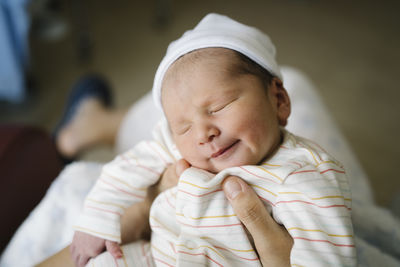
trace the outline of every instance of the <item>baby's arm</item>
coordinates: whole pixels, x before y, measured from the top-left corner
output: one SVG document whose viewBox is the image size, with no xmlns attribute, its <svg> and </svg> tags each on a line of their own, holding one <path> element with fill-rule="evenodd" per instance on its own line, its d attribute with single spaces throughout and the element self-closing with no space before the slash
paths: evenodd
<svg viewBox="0 0 400 267">
<path fill-rule="evenodd" d="M 104 166 L 99 179 L 85 200 L 83 211 L 75 228 L 77 231 L 72 246 L 74 257 L 76 264 L 87 261 L 90 257 L 96 256 L 106 248 L 114 257 L 120 254 L 117 244 L 121 242 L 121 219 L 126 209 L 136 203 L 143 202 L 146 198 L 147 192 L 147 188 L 158 181 L 165 168 L 174 161 L 165 151 L 161 144 L 157 142 L 142 142 L 129 151 L 119 156 L 114 160 Z M 94 246 L 91 248 L 86 248 L 89 246 Z"/>
</svg>

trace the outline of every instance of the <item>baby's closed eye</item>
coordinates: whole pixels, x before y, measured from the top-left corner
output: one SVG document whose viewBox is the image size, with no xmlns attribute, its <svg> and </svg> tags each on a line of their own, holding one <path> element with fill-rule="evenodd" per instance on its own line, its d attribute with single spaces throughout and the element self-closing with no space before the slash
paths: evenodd
<svg viewBox="0 0 400 267">
<path fill-rule="evenodd" d="M 216 105 L 210 109 L 209 114 L 214 114 L 218 112 L 223 110 L 224 109 L 229 106 L 237 100 L 239 98 L 234 98 L 236 99 L 232 99 L 228 101 L 225 101 L 217 105 Z"/>
</svg>

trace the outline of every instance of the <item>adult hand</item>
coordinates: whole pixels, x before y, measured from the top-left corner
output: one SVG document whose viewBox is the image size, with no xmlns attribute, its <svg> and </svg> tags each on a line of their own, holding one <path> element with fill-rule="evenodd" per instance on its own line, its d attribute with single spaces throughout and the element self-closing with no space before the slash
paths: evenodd
<svg viewBox="0 0 400 267">
<path fill-rule="evenodd" d="M 105 247 L 114 258 L 118 258 L 122 257 L 122 251 L 117 243 L 112 241 L 106 240 L 80 231 L 76 231 L 74 235 L 73 240 L 70 247 L 70 252 L 75 265 L 75 266 L 82 267 L 86 265 L 90 258 L 95 257 L 104 251 Z"/>
<path fill-rule="evenodd" d="M 276 223 L 254 191 L 249 185 L 241 179 L 235 176 L 229 176 L 224 181 L 222 185 L 225 194 L 239 219 L 244 225 L 254 239 L 255 247 L 258 253 L 263 266 L 290 266 L 290 254 L 293 243 L 293 239 L 292 238 L 284 227 Z"/>
</svg>

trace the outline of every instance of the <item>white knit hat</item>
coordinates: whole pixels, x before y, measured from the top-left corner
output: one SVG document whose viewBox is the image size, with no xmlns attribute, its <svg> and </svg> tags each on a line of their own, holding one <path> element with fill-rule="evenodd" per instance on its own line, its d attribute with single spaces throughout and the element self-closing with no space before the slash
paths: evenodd
<svg viewBox="0 0 400 267">
<path fill-rule="evenodd" d="M 156 106 L 162 110 L 161 97 L 162 82 L 165 74 L 170 66 L 180 57 L 192 51 L 203 48 L 216 47 L 228 48 L 239 52 L 243 54 L 266 69 L 272 74 L 282 79 L 279 67 L 275 59 L 276 49 L 268 36 L 256 28 L 245 25 L 231 19 L 229 17 L 213 13 L 210 13 L 204 17 L 194 29 L 185 32 L 182 37 L 170 43 L 166 53 L 158 68 L 154 79 L 153 88 L 153 97 Z"/>
</svg>

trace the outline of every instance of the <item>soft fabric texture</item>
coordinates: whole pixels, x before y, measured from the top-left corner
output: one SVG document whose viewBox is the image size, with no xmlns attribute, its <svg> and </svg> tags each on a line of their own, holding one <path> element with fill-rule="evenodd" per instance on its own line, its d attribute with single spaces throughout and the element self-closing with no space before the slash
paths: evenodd
<svg viewBox="0 0 400 267">
<path fill-rule="evenodd" d="M 290 258 L 291 266 L 356 266 L 356 255 L 350 211 L 351 207 L 350 190 L 345 173 L 340 164 L 313 143 L 286 132 L 283 143 L 273 157 L 257 166 L 244 166 L 228 168 L 216 175 L 200 169 L 190 168 L 183 173 L 176 187 L 160 195 L 151 207 L 150 224 L 152 228 L 152 251 L 156 266 L 162 266 L 165 262 L 174 266 L 185 266 L 192 264 L 199 266 L 262 266 L 243 226 L 236 216 L 220 186 L 224 178 L 230 175 L 240 176 L 254 189 L 278 223 L 284 225 L 294 240 Z"/>
<path fill-rule="evenodd" d="M 279 67 L 275 59 L 276 53 L 275 47 L 268 36 L 256 28 L 245 25 L 233 20 L 226 16 L 211 13 L 204 17 L 193 30 L 186 31 L 180 39 L 170 43 L 165 56 L 158 67 L 153 84 L 153 95 L 156 106 L 162 110 L 161 99 L 161 92 L 163 79 L 169 67 L 180 57 L 192 51 L 204 48 L 216 47 L 227 48 L 237 51 L 243 54 L 266 69 L 272 74 L 282 79 Z"/>
<path fill-rule="evenodd" d="M 157 266 L 167 265 L 184 266 L 190 263 L 205 266 L 262 266 L 243 226 L 234 214 L 233 210 L 221 189 L 222 180 L 229 175 L 235 175 L 241 177 L 253 187 L 277 222 L 284 225 L 294 239 L 294 243 L 291 253 L 291 264 L 303 266 L 356 266 L 356 255 L 351 217 L 351 202 L 350 189 L 345 172 L 341 165 L 316 144 L 293 135 L 284 131 L 284 140 L 277 152 L 270 158 L 258 166 L 242 166 L 229 168 L 215 175 L 204 170 L 189 168 L 181 175 L 177 187 L 160 194 L 152 206 L 150 217 L 152 232 L 151 246 L 153 258 Z M 144 199 L 147 187 L 157 182 L 160 176 L 167 166 L 181 157 L 173 141 L 166 121 L 162 120 L 155 129 L 155 141 L 144 141 L 105 165 L 98 181 L 85 200 L 83 212 L 75 229 L 109 240 L 120 242 L 120 218 L 126 208 Z M 133 254 L 128 252 L 124 255 L 126 259 L 134 260 Z"/>
<path fill-rule="evenodd" d="M 283 67 L 282 72 L 287 90 L 292 101 L 292 111 L 287 128 L 294 133 L 316 141 L 344 164 L 350 182 L 353 198 L 353 208 L 352 212 L 359 266 L 400 266 L 400 252 L 395 250 L 400 242 L 400 221 L 388 210 L 378 206 L 374 203 L 368 178 L 351 148 L 318 94 L 318 90 L 305 74 L 294 68 Z M 94 184 L 100 173 L 102 165 L 84 162 L 69 165 L 55 181 L 42 201 L 20 227 L 0 259 L 0 266 L 4 267 L 13 266 L 27 267 L 36 264 L 66 246 L 72 239 L 73 232 L 71 227 L 75 223 L 84 199 L 88 191 Z M 140 140 L 149 136 L 152 127 L 162 114 L 155 108 L 150 93 L 132 106 L 121 126 L 117 143 L 118 154 L 128 150 Z M 104 253 L 95 259 L 111 267 L 115 262 L 109 253 Z M 138 249 L 137 242 L 123 246 L 124 252 Z M 139 246 L 142 250 L 143 255 L 148 255 L 150 247 L 140 242 Z M 146 261 L 136 266 L 152 266 L 150 262 Z M 118 266 L 124 266 L 124 258 L 118 261 Z M 152 115 L 149 120 L 148 114 Z"/>
</svg>

